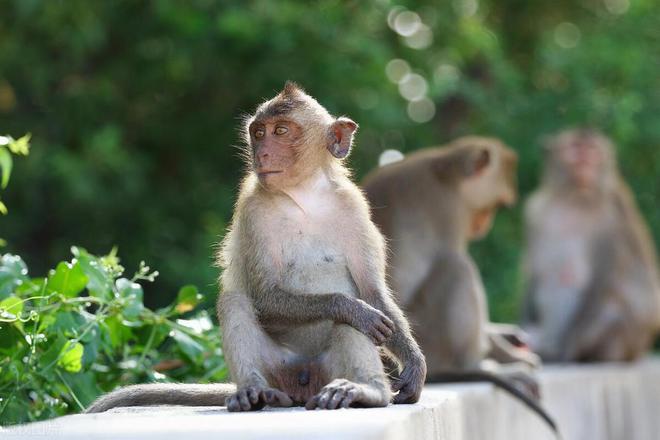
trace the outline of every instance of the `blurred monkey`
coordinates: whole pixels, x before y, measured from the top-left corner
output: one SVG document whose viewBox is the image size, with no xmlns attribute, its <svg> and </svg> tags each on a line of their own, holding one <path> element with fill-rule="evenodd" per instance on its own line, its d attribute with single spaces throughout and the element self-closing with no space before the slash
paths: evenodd
<svg viewBox="0 0 660 440">
<path fill-rule="evenodd" d="M 486 298 L 479 272 L 468 252 L 468 243 L 487 235 L 498 207 L 514 205 L 517 196 L 516 183 L 517 154 L 497 139 L 472 136 L 457 139 L 446 147 L 424 149 L 409 155 L 405 159 L 388 164 L 372 172 L 364 179 L 363 184 L 371 205 L 373 219 L 387 238 L 390 250 L 388 273 L 393 291 L 406 311 L 419 343 L 425 353 L 430 381 L 490 381 L 514 394 L 540 414 L 554 428 L 554 423 L 529 395 L 538 396 L 537 383 L 529 373 L 540 362 L 536 355 L 513 343 L 521 332 L 516 326 L 502 326 L 489 323 Z"/>
<path fill-rule="evenodd" d="M 562 132 L 547 142 L 545 170 L 541 186 L 528 200 L 525 211 L 527 235 L 526 274 L 528 288 L 523 313 L 523 321 L 531 336 L 531 345 L 545 359 L 551 361 L 626 361 L 636 359 L 649 349 L 660 327 L 660 288 L 656 255 L 652 238 L 639 212 L 631 192 L 618 171 L 613 145 L 602 133 L 588 129 L 576 129 Z"/>
</svg>

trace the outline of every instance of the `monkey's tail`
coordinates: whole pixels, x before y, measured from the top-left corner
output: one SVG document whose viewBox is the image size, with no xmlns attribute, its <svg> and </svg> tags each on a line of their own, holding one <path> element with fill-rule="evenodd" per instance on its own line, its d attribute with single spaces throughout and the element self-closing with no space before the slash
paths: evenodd
<svg viewBox="0 0 660 440">
<path fill-rule="evenodd" d="M 99 398 L 86 409 L 85 413 L 96 413 L 103 412 L 116 407 L 163 405 L 208 406 L 224 406 L 226 398 L 236 392 L 236 385 L 227 383 L 211 384 L 186 384 L 164 383 L 156 383 L 152 384 L 134 385 L 124 387 L 104 395 Z"/>
<path fill-rule="evenodd" d="M 477 382 L 489 382 L 507 392 L 518 399 L 539 416 L 543 419 L 556 435 L 558 439 L 561 439 L 561 435 L 555 421 L 548 413 L 538 402 L 538 401 L 519 389 L 508 380 L 491 372 L 478 370 L 470 370 L 468 371 L 449 371 L 435 374 L 427 377 L 427 383 Z"/>
</svg>

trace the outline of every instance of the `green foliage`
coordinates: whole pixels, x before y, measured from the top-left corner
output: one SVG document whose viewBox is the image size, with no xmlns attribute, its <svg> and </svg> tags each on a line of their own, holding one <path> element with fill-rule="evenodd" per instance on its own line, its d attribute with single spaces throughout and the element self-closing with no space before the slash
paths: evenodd
<svg viewBox="0 0 660 440">
<path fill-rule="evenodd" d="M 73 260 L 59 263 L 45 278 L 30 278 L 26 264 L 19 256 L 5 254 L 0 259 L 0 424 L 10 424 L 44 419 L 81 410 L 103 392 L 124 384 L 142 382 L 192 381 L 196 382 L 221 381 L 227 376 L 220 346 L 220 336 L 205 310 L 196 309 L 202 298 L 195 287 L 186 286 L 179 291 L 176 302 L 155 312 L 143 306 L 143 282 L 152 280 L 158 274 L 142 263 L 133 278 L 125 278 L 115 250 L 103 257 L 97 257 L 80 248 L 72 247 Z"/>
<path fill-rule="evenodd" d="M 5 195 L 15 215 L 2 219 L 2 234 L 39 274 L 55 264 L 74 241 L 98 252 L 117 244 L 131 268 L 146 257 L 164 272 L 154 284 L 162 295 L 146 297 L 147 305 L 165 305 L 182 281 L 209 287 L 218 275 L 210 263 L 211 248 L 227 227 L 242 166 L 236 148 L 239 116 L 276 92 L 288 78 L 299 82 L 333 112 L 349 115 L 361 124 L 351 162 L 359 179 L 374 166 L 381 151 L 392 147 L 407 152 L 469 133 L 499 136 L 520 153 L 519 187 L 523 200 L 539 181 L 541 137 L 563 127 L 587 123 L 603 129 L 617 143 L 620 163 L 656 238 L 660 239 L 660 123 L 660 77 L 657 73 L 660 19 L 654 0 L 619 1 L 601 0 L 453 0 L 301 1 L 241 0 L 68 1 L 6 0 L 0 15 L 0 119 L 4 133 L 34 132 L 36 145 L 30 161 L 23 161 L 15 183 Z M 520 208 L 499 213 L 492 234 L 472 247 L 490 296 L 492 316 L 499 320 L 515 320 L 521 287 L 519 265 L 523 240 Z M 410 84 L 387 75 L 387 65 L 398 58 L 425 88 L 418 96 L 406 89 Z M 419 102 L 435 111 L 413 120 Z M 423 33 L 407 35 L 415 27 Z"/>
<path fill-rule="evenodd" d="M 31 134 L 28 134 L 18 139 L 15 139 L 10 136 L 0 136 L 0 170 L 1 174 L 0 185 L 1 189 L 6 189 L 8 185 L 13 165 L 12 153 L 16 155 L 29 155 L 29 145 Z M 8 211 L 6 205 L 0 200 L 0 214 L 7 214 Z M 5 244 L 3 240 L 0 244 Z"/>
</svg>

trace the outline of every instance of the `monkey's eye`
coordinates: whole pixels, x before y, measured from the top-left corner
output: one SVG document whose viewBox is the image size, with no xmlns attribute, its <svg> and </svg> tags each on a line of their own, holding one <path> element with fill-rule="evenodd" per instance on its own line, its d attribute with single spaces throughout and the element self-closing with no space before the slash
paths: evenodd
<svg viewBox="0 0 660 440">
<path fill-rule="evenodd" d="M 265 133 L 264 129 L 259 128 L 254 131 L 254 137 L 257 138 L 261 138 L 263 137 Z"/>
<path fill-rule="evenodd" d="M 276 126 L 275 133 L 277 135 L 283 135 L 287 133 L 288 132 L 288 128 L 282 126 L 278 126 L 277 128 Z"/>
</svg>

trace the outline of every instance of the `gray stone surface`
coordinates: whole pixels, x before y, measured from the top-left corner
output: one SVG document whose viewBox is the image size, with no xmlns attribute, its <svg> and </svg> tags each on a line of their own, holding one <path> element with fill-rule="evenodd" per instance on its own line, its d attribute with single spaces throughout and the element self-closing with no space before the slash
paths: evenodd
<svg viewBox="0 0 660 440">
<path fill-rule="evenodd" d="M 356 409 L 308 412 L 303 409 L 270 409 L 254 413 L 230 414 L 223 408 L 166 407 L 117 409 L 103 414 L 67 416 L 54 420 L 0 430 L 0 439 L 132 440 L 137 439 L 181 440 L 230 439 L 411 439 L 470 440 L 477 439 L 504 440 L 553 439 L 552 433 L 540 419 L 507 394 L 486 384 L 456 385 L 428 385 L 419 404 L 392 406 L 380 409 Z M 545 407 L 557 418 L 564 439 L 626 439 L 660 439 L 660 359 L 650 359 L 633 365 L 554 366 L 545 368 L 540 374 Z"/>
</svg>

